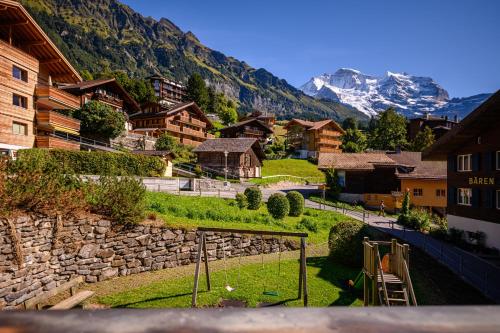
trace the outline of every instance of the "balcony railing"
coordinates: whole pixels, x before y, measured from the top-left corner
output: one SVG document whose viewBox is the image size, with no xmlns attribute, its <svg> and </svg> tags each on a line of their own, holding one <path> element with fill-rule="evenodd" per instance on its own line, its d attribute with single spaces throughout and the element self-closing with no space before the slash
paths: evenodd
<svg viewBox="0 0 500 333">
<path fill-rule="evenodd" d="M 80 130 L 80 121 L 57 112 L 53 111 L 40 110 L 36 112 L 36 118 L 37 128 L 46 130 L 67 132 L 73 134 L 78 135 Z"/>
<path fill-rule="evenodd" d="M 99 92 L 95 92 L 97 93 L 94 93 L 94 98 L 97 100 L 105 103 L 110 104 L 118 108 L 123 108 L 123 100 L 116 97 L 105 94 Z"/>
<path fill-rule="evenodd" d="M 57 137 L 48 135 L 37 135 L 35 139 L 35 143 L 37 148 L 55 149 L 76 150 L 80 150 L 80 143 L 73 141 L 66 140 L 62 138 Z"/>
<path fill-rule="evenodd" d="M 80 106 L 80 98 L 69 93 L 52 86 L 44 85 L 36 85 L 35 92 L 36 99 L 38 108 L 55 109 L 78 109 Z"/>
</svg>

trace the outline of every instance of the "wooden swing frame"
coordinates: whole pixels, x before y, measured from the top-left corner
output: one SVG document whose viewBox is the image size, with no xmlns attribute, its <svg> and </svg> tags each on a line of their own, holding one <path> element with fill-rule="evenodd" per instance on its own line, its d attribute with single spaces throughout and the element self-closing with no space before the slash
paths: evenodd
<svg viewBox="0 0 500 333">
<path fill-rule="evenodd" d="M 192 307 L 197 307 L 197 296 L 199 283 L 200 265 L 203 257 L 204 257 L 207 288 L 209 292 L 211 289 L 210 276 L 208 264 L 208 256 L 206 243 L 206 232 L 249 234 L 252 235 L 290 237 L 300 237 L 300 261 L 299 276 L 298 299 L 303 299 L 304 308 L 308 306 L 307 270 L 306 261 L 306 239 L 309 235 L 306 233 L 282 232 L 274 231 L 252 230 L 199 227 L 196 232 L 198 243 L 197 257 L 195 269 L 194 284 L 192 296 Z"/>
</svg>

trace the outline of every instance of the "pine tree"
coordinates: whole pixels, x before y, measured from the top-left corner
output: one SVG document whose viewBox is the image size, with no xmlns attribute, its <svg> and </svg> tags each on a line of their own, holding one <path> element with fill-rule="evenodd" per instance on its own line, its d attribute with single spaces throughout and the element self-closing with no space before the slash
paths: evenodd
<svg viewBox="0 0 500 333">
<path fill-rule="evenodd" d="M 402 209 L 401 213 L 406 216 L 409 215 L 410 211 L 410 195 L 408 190 L 405 192 L 402 204 Z"/>
<path fill-rule="evenodd" d="M 351 129 L 357 129 L 358 127 L 358 122 L 355 118 L 351 117 L 346 117 L 348 118 L 345 118 L 342 124 L 342 126 L 344 130 Z"/>
<path fill-rule="evenodd" d="M 435 140 L 434 134 L 433 133 L 430 127 L 426 126 L 425 126 L 424 130 L 419 132 L 411 143 L 410 148 L 413 151 L 420 152 L 424 150 L 434 144 Z"/>
<path fill-rule="evenodd" d="M 188 79 L 187 90 L 187 97 L 188 101 L 193 101 L 205 112 L 207 112 L 209 105 L 209 96 L 208 89 L 206 86 L 205 82 L 200 74 L 195 73 Z"/>
</svg>

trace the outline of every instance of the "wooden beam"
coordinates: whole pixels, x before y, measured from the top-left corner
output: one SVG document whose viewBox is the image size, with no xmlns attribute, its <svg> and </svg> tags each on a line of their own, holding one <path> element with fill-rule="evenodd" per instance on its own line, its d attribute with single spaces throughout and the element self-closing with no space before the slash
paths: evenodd
<svg viewBox="0 0 500 333">
<path fill-rule="evenodd" d="M 8 7 L 6 6 L 2 6 L 1 8 L 0 6 L 0 11 L 4 11 L 8 9 Z"/>
<path fill-rule="evenodd" d="M 12 26 L 25 25 L 29 23 L 27 20 L 22 20 L 24 21 L 17 21 L 9 22 L 5 22 L 0 24 L 0 27 Z"/>
<path fill-rule="evenodd" d="M 37 46 L 41 46 L 46 44 L 46 41 L 40 40 L 35 40 L 33 41 L 19 41 L 20 45 L 28 47 Z"/>
<path fill-rule="evenodd" d="M 198 227 L 197 231 L 204 232 L 214 232 L 235 233 L 250 234 L 261 235 L 278 236 L 301 237 L 308 237 L 307 233 L 284 232 L 272 231 L 257 230 L 235 229 L 217 228 L 203 227 Z"/>
<path fill-rule="evenodd" d="M 57 58 L 55 59 L 46 59 L 40 60 L 39 64 L 45 64 L 43 65 L 48 64 L 57 63 L 61 62 L 61 59 Z"/>
</svg>

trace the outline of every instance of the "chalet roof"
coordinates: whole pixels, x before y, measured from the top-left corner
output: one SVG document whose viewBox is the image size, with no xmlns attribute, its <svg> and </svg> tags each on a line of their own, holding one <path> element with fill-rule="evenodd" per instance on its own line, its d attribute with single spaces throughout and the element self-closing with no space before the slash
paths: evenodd
<svg viewBox="0 0 500 333">
<path fill-rule="evenodd" d="M 138 112 L 130 116 L 130 119 L 140 119 L 146 117 L 146 118 L 155 117 L 159 117 L 163 118 L 165 117 L 169 117 L 184 110 L 188 108 L 192 108 L 199 116 L 201 116 L 206 123 L 208 129 L 214 128 L 210 120 L 202 110 L 198 106 L 195 102 L 184 102 L 182 103 L 176 104 L 170 108 L 160 104 L 156 103 L 146 103 L 143 107 L 149 104 L 154 104 L 159 105 L 164 110 L 157 112 L 150 112 L 148 113 Z"/>
<path fill-rule="evenodd" d="M 315 122 L 308 121 L 300 119 L 292 119 L 285 127 L 285 129 L 288 129 L 294 123 L 307 129 L 308 130 L 318 130 L 327 125 L 332 123 L 340 132 L 344 133 L 344 131 L 339 124 L 338 124 L 333 120 L 329 119 Z"/>
<path fill-rule="evenodd" d="M 452 129 L 430 147 L 424 151 L 422 155 L 425 160 L 447 160 L 447 155 L 457 150 L 466 143 L 470 142 L 474 140 L 483 133 L 490 131 L 496 128 L 500 125 L 500 90 L 479 106 Z"/>
<path fill-rule="evenodd" d="M 447 165 L 446 161 L 422 161 L 422 152 L 401 152 L 399 153 L 389 153 L 386 155 L 398 164 L 397 178 L 413 179 L 447 179 Z"/>
<path fill-rule="evenodd" d="M 255 123 L 265 131 L 270 134 L 274 133 L 274 131 L 270 128 L 263 122 L 260 120 L 256 118 L 252 118 L 252 119 L 245 120 L 224 128 L 219 131 L 223 132 L 227 130 L 240 127 L 248 125 L 252 123 Z"/>
<path fill-rule="evenodd" d="M 72 85 L 61 86 L 60 89 L 70 92 L 77 95 L 82 94 L 87 90 L 103 86 L 107 86 L 111 88 L 114 92 L 121 96 L 125 103 L 127 104 L 131 111 L 140 111 L 140 106 L 116 80 L 115 78 L 108 78 L 106 79 L 100 79 L 87 81 L 83 81 Z"/>
<path fill-rule="evenodd" d="M 244 153 L 251 149 L 253 149 L 255 153 L 261 160 L 264 159 L 265 155 L 259 143 L 258 139 L 254 138 L 218 138 L 216 139 L 211 139 L 205 141 L 193 150 L 194 153 L 207 152 L 222 153 L 226 151 L 230 153 Z"/>
<path fill-rule="evenodd" d="M 11 0 L 0 0 L 0 22 L 3 27 L 0 31 L 0 38 L 8 43 L 9 39 L 9 31 L 8 27 L 12 27 L 11 31 L 12 45 L 19 48 L 33 57 L 39 60 L 41 66 L 47 68 L 48 72 L 52 77 L 55 82 L 73 83 L 80 82 L 82 79 L 76 70 L 27 11 L 20 2 Z"/>
<path fill-rule="evenodd" d="M 318 160 L 318 169 L 329 169 L 331 168 L 345 170 L 374 170 L 376 165 L 396 165 L 396 162 L 390 158 L 384 153 L 320 153 Z"/>
</svg>

